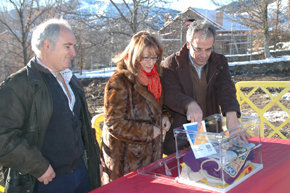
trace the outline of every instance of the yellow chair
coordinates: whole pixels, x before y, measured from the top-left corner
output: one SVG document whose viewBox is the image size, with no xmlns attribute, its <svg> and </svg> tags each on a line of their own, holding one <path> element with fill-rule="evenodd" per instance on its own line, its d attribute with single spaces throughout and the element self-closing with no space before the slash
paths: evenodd
<svg viewBox="0 0 290 193">
<path fill-rule="evenodd" d="M 4 189 L 5 191 L 4 187 L 0 185 L 0 192 L 3 193 L 4 193 Z"/>
<path fill-rule="evenodd" d="M 92 119 L 91 121 L 92 127 L 93 128 L 95 129 L 96 137 L 96 139 L 99 145 L 100 148 L 101 146 L 102 134 L 102 130 L 104 119 L 104 115 L 103 113 L 101 114 L 95 115 Z M 162 156 L 163 158 L 167 156 L 164 153 Z"/>
<path fill-rule="evenodd" d="M 95 115 L 92 119 L 91 121 L 92 127 L 93 128 L 95 129 L 96 137 L 96 139 L 99 145 L 100 148 L 101 146 L 102 134 L 102 130 L 104 119 L 104 115 L 103 113 L 101 114 Z"/>
</svg>

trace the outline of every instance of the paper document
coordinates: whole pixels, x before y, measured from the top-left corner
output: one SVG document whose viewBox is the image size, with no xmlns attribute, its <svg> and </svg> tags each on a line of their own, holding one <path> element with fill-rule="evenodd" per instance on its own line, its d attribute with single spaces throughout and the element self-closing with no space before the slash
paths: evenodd
<svg viewBox="0 0 290 193">
<path fill-rule="evenodd" d="M 199 127 L 198 129 L 197 122 L 183 124 L 184 129 L 187 131 L 186 134 L 196 159 L 209 156 L 216 153 L 216 151 L 213 146 L 209 141 L 207 137 L 205 123 L 203 120 L 201 123 L 200 129 Z"/>
</svg>

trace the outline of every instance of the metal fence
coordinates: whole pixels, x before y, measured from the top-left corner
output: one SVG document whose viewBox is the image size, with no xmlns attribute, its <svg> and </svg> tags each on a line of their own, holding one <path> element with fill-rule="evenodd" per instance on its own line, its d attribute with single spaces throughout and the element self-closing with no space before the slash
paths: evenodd
<svg viewBox="0 0 290 193">
<path fill-rule="evenodd" d="M 271 137 L 285 139 L 290 139 L 290 110 L 290 81 L 243 81 L 236 83 L 237 94 L 237 98 L 241 107 L 242 114 L 251 115 L 256 115 L 260 117 L 261 137 Z"/>
</svg>

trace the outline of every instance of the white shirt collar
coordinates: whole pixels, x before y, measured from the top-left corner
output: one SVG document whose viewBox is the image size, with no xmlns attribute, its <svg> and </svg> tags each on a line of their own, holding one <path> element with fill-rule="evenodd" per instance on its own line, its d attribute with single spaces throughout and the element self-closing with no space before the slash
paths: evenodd
<svg viewBox="0 0 290 193">
<path fill-rule="evenodd" d="M 73 112 L 74 105 L 76 100 L 74 93 L 72 90 L 72 89 L 69 84 L 70 81 L 72 77 L 72 71 L 68 68 L 62 71 L 60 71 L 60 74 L 63 78 L 68 89 L 69 94 L 70 92 L 71 100 L 70 98 L 67 92 L 67 91 L 62 83 L 58 79 L 56 75 L 49 67 L 45 65 L 36 57 L 36 61 L 43 67 L 49 70 L 53 76 L 54 76 L 61 87 L 66 96 L 68 100 L 68 104 L 71 111 Z"/>
<path fill-rule="evenodd" d="M 68 68 L 62 71 L 60 71 L 61 76 L 62 76 L 67 84 L 69 83 L 71 79 L 73 74 L 71 70 Z M 55 73 L 54 73 L 52 69 L 51 69 L 40 61 L 39 58 L 36 57 L 36 59 L 37 63 L 38 63 L 43 67 L 47 69 L 52 73 L 54 77 L 57 77 Z"/>
</svg>

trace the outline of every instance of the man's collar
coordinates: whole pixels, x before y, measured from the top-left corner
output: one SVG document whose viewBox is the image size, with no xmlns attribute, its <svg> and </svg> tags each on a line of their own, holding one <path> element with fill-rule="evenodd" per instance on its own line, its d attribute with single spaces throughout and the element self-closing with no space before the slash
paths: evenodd
<svg viewBox="0 0 290 193">
<path fill-rule="evenodd" d="M 48 72 L 51 72 L 55 77 L 55 73 L 52 71 L 53 70 L 49 68 L 49 67 L 42 63 L 38 57 L 36 57 L 36 61 L 39 65 L 48 70 L 50 71 Z"/>
<path fill-rule="evenodd" d="M 188 50 L 188 55 L 189 59 L 193 66 L 197 69 L 201 69 L 206 65 L 202 65 L 198 67 L 195 65 L 193 60 L 191 56 L 189 51 Z"/>
<path fill-rule="evenodd" d="M 66 82 L 69 83 L 72 77 L 72 71 L 68 68 L 62 71 L 60 71 L 60 73 Z M 49 67 L 42 63 L 38 57 L 36 57 L 36 62 L 41 66 L 46 69 L 49 70 L 54 77 L 57 77 L 55 73 L 54 73 L 52 69 L 49 68 Z"/>
</svg>

